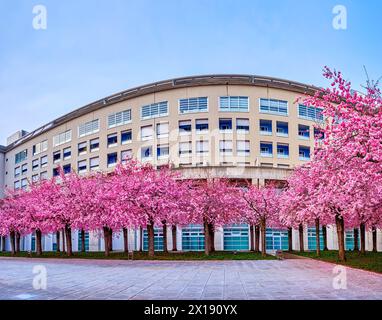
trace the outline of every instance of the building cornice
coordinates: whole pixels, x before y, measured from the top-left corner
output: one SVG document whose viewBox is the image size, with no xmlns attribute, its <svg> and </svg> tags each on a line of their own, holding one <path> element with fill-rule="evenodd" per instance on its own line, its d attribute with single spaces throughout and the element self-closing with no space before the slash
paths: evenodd
<svg viewBox="0 0 382 320">
<path fill-rule="evenodd" d="M 112 95 L 88 104 L 54 120 L 43 126 L 27 134 L 18 140 L 5 147 L 5 152 L 9 151 L 45 132 L 86 114 L 117 103 L 144 95 L 174 89 L 189 87 L 213 85 L 248 85 L 271 88 L 282 89 L 302 94 L 312 95 L 320 88 L 313 86 L 288 80 L 270 77 L 253 75 L 215 74 L 213 75 L 204 75 L 176 78 L 152 83 L 129 89 Z"/>
</svg>

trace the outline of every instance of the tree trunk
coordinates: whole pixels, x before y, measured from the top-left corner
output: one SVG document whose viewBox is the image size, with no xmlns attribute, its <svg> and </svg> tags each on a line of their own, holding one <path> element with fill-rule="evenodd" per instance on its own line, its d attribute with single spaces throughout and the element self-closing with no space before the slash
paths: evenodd
<svg viewBox="0 0 382 320">
<path fill-rule="evenodd" d="M 212 224 L 208 224 L 210 239 L 210 252 L 215 252 L 215 242 L 214 244 L 215 235 L 214 226 Z"/>
<path fill-rule="evenodd" d="M 266 222 L 265 218 L 262 218 L 260 223 L 261 233 L 261 248 L 262 256 L 265 257 L 266 255 Z"/>
<path fill-rule="evenodd" d="M 140 230 L 140 242 L 139 251 L 142 252 L 143 250 L 143 228 L 141 225 Z"/>
<path fill-rule="evenodd" d="M 15 249 L 16 253 L 19 253 L 20 251 L 20 234 L 21 233 L 17 232 L 15 234 L 15 245 L 16 243 Z"/>
<path fill-rule="evenodd" d="M 56 252 L 60 252 L 60 231 L 57 231 L 56 234 Z"/>
<path fill-rule="evenodd" d="M 85 233 L 84 229 L 81 229 L 80 235 L 81 237 L 81 252 L 85 252 L 86 251 L 85 248 Z"/>
<path fill-rule="evenodd" d="M 373 245 L 372 250 L 373 252 L 377 252 L 377 230 L 375 226 L 372 226 L 372 241 Z"/>
<path fill-rule="evenodd" d="M 204 221 L 204 228 L 205 244 L 205 255 L 209 255 L 210 253 L 210 238 L 209 227 L 207 221 Z"/>
<path fill-rule="evenodd" d="M 73 255 L 72 248 L 72 240 L 71 229 L 68 224 L 67 226 L 66 224 L 65 229 L 66 247 L 67 256 L 71 256 Z"/>
<path fill-rule="evenodd" d="M 343 262 L 346 261 L 345 250 L 344 231 L 344 222 L 343 217 L 337 214 L 335 218 L 337 231 L 338 243 L 339 250 L 338 252 L 338 256 L 339 260 Z"/>
<path fill-rule="evenodd" d="M 358 228 L 354 228 L 354 251 L 359 251 L 359 242 L 358 240 L 359 236 L 359 232 Z"/>
<path fill-rule="evenodd" d="M 124 244 L 124 253 L 128 253 L 129 252 L 128 245 L 128 230 L 127 228 L 123 228 L 123 232 Z"/>
<path fill-rule="evenodd" d="M 292 252 L 293 250 L 293 230 L 290 226 L 288 229 L 288 252 Z"/>
<path fill-rule="evenodd" d="M 167 226 L 166 221 L 163 221 L 162 231 L 163 233 L 163 252 L 166 253 L 168 252 L 167 243 Z"/>
<path fill-rule="evenodd" d="M 5 252 L 6 250 L 6 237 L 5 236 L 1 237 L 2 239 L 2 252 Z"/>
<path fill-rule="evenodd" d="M 108 228 L 109 230 L 108 234 L 109 238 L 108 245 L 109 243 L 109 250 L 110 252 L 113 251 L 113 230 L 110 228 Z"/>
<path fill-rule="evenodd" d="M 360 232 L 361 248 L 361 254 L 365 255 L 364 254 L 366 253 L 366 248 L 365 250 L 366 244 L 366 230 L 365 225 L 366 224 L 362 223 L 360 225 Z"/>
<path fill-rule="evenodd" d="M 16 232 L 12 231 L 10 233 L 10 239 L 11 251 L 11 255 L 15 255 L 15 233 Z"/>
<path fill-rule="evenodd" d="M 148 241 L 148 254 L 151 258 L 152 257 L 155 255 L 154 240 L 154 225 L 155 224 L 151 223 L 147 225 Z"/>
<path fill-rule="evenodd" d="M 316 255 L 319 256 L 320 256 L 320 227 L 319 218 L 316 218 L 315 221 L 316 237 Z"/>
<path fill-rule="evenodd" d="M 327 229 L 326 225 L 323 225 L 322 227 L 323 239 L 324 245 L 324 249 L 322 250 L 327 251 L 328 251 L 327 242 Z"/>
<path fill-rule="evenodd" d="M 260 227 L 261 226 L 257 225 L 255 227 L 255 252 L 260 252 Z"/>
<path fill-rule="evenodd" d="M 107 258 L 110 254 L 110 243 L 109 245 L 110 239 L 110 232 L 108 227 L 103 227 L 104 237 L 105 256 L 107 256 Z"/>
<path fill-rule="evenodd" d="M 172 225 L 172 247 L 173 245 L 172 251 L 177 251 L 177 227 L 176 225 Z"/>
<path fill-rule="evenodd" d="M 42 234 L 40 230 L 38 228 L 35 233 L 36 233 L 36 252 L 37 256 L 41 256 L 42 254 Z"/>
<path fill-rule="evenodd" d="M 299 238 L 300 252 L 304 252 L 304 233 L 303 226 L 300 222 L 299 227 Z"/>
<path fill-rule="evenodd" d="M 254 228 L 253 224 L 250 224 L 250 251 L 254 251 Z"/>
<path fill-rule="evenodd" d="M 66 253 L 66 235 L 65 228 L 63 228 L 62 231 L 62 249 L 63 253 Z"/>
</svg>

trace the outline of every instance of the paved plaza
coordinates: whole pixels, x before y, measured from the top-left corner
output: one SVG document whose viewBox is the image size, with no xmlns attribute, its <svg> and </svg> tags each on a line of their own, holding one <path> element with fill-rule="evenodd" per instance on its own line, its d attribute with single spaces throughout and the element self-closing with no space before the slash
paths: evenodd
<svg viewBox="0 0 382 320">
<path fill-rule="evenodd" d="M 30 300 L 41 299 L 149 299 L 236 299 L 241 300 L 276 299 L 382 299 L 382 275 L 364 271 L 346 268 L 346 289 L 334 289 L 333 280 L 339 273 L 332 273 L 335 265 L 308 259 L 248 261 L 147 261 L 86 260 L 23 259 L 0 258 L 0 299 L 26 299 Z M 44 275 L 46 269 L 47 289 L 34 290 L 33 284 L 41 285 L 40 277 Z"/>
</svg>

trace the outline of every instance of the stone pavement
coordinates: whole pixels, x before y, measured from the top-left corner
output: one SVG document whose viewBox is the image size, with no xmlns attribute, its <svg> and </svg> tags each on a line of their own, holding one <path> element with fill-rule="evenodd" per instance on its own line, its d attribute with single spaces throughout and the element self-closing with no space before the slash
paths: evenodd
<svg viewBox="0 0 382 320">
<path fill-rule="evenodd" d="M 364 271 L 346 268 L 347 289 L 333 289 L 333 279 L 337 276 L 333 271 L 335 265 L 308 259 L 285 260 L 237 261 L 128 261 L 107 260 L 75 260 L 8 258 L 0 258 L 0 299 L 32 299 L 137 299 L 141 300 L 162 299 L 232 299 L 236 300 L 279 299 L 382 299 L 382 275 Z M 35 290 L 32 285 L 34 276 L 33 271 L 34 266 L 45 266 L 47 273 L 47 290 Z"/>
</svg>

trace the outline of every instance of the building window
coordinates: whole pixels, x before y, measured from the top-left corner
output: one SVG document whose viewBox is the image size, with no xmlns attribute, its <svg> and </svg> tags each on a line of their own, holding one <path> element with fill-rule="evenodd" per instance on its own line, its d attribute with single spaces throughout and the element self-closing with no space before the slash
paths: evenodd
<svg viewBox="0 0 382 320">
<path fill-rule="evenodd" d="M 141 119 L 147 119 L 160 117 L 169 115 L 168 114 L 168 103 L 169 102 L 165 101 L 164 102 L 156 103 L 144 106 L 141 107 Z"/>
<path fill-rule="evenodd" d="M 53 162 L 56 163 L 60 161 L 61 157 L 61 151 L 57 151 L 53 153 Z"/>
<path fill-rule="evenodd" d="M 219 111 L 238 112 L 248 112 L 249 110 L 249 98 L 244 96 L 222 96 L 224 97 L 220 97 L 219 110 Z"/>
<path fill-rule="evenodd" d="M 277 157 L 280 158 L 289 158 L 289 145 L 287 144 L 282 144 L 278 143 L 277 146 Z"/>
<path fill-rule="evenodd" d="M 276 124 L 276 135 L 282 137 L 288 137 L 289 130 L 288 125 L 288 123 L 286 122 L 277 121 Z"/>
<path fill-rule="evenodd" d="M 220 154 L 227 155 L 232 155 L 233 149 L 233 141 L 231 140 L 220 140 L 219 143 L 219 148 Z"/>
<path fill-rule="evenodd" d="M 266 249 L 269 250 L 288 250 L 288 232 L 287 230 L 275 229 L 267 228 L 266 231 Z"/>
<path fill-rule="evenodd" d="M 184 135 L 191 134 L 192 127 L 191 122 L 191 120 L 186 120 L 182 121 L 179 121 L 179 134 Z"/>
<path fill-rule="evenodd" d="M 209 153 L 209 141 L 203 140 L 198 140 L 200 141 L 196 141 L 196 153 L 201 154 Z"/>
<path fill-rule="evenodd" d="M 39 159 L 36 159 L 32 161 L 32 171 L 34 171 L 38 170 L 39 166 Z"/>
<path fill-rule="evenodd" d="M 206 97 L 198 97 L 196 98 L 192 98 L 180 99 L 179 102 L 179 113 L 184 113 L 203 112 L 207 112 L 208 110 L 208 98 Z"/>
<path fill-rule="evenodd" d="M 152 146 L 145 146 L 147 147 L 142 147 L 141 150 L 141 158 L 146 160 L 152 158 Z"/>
<path fill-rule="evenodd" d="M 272 143 L 268 142 L 261 142 L 260 145 L 260 155 L 263 157 L 273 157 L 273 148 Z"/>
<path fill-rule="evenodd" d="M 55 177 L 59 176 L 59 168 L 57 167 L 58 168 L 54 168 L 53 171 L 53 177 Z"/>
<path fill-rule="evenodd" d="M 179 145 L 179 155 L 182 156 L 186 156 L 191 154 L 192 152 L 192 145 L 191 141 L 187 141 L 189 142 L 180 142 Z"/>
<path fill-rule="evenodd" d="M 78 130 L 78 137 L 82 137 L 93 134 L 99 132 L 100 127 L 100 123 L 99 119 L 95 119 L 97 120 L 90 121 L 86 123 L 79 125 Z"/>
<path fill-rule="evenodd" d="M 87 153 L 87 142 L 81 142 L 83 143 L 79 143 L 78 146 L 78 155 L 83 155 Z"/>
<path fill-rule="evenodd" d="M 109 148 L 112 147 L 114 147 L 118 145 L 118 137 L 117 133 L 112 133 L 114 134 L 109 134 L 107 137 L 107 144 Z"/>
<path fill-rule="evenodd" d="M 43 141 L 37 144 L 32 147 L 33 155 L 36 155 L 42 153 L 40 152 L 45 152 L 48 148 L 48 141 L 46 140 L 44 141 Z"/>
<path fill-rule="evenodd" d="M 70 142 L 72 137 L 72 130 L 68 130 L 64 132 L 57 135 L 53 137 L 53 147 L 54 147 Z"/>
<path fill-rule="evenodd" d="M 196 119 L 195 126 L 196 132 L 201 134 L 203 133 L 207 133 L 209 129 L 208 119 Z"/>
<path fill-rule="evenodd" d="M 262 113 L 266 113 L 280 115 L 288 115 L 288 103 L 287 101 L 272 99 L 266 99 L 262 98 L 261 100 L 260 98 L 260 112 Z"/>
<path fill-rule="evenodd" d="M 316 228 L 314 227 L 308 227 L 307 231 L 308 241 L 308 250 L 316 250 L 317 246 L 316 245 Z M 324 248 L 324 242 L 322 230 L 320 227 L 319 233 L 320 249 L 323 250 Z"/>
<path fill-rule="evenodd" d="M 69 146 L 67 149 L 66 147 L 63 151 L 63 160 L 67 160 L 71 158 L 71 149 Z"/>
<path fill-rule="evenodd" d="M 309 126 L 299 124 L 298 127 L 298 134 L 299 138 L 305 140 L 309 140 L 310 138 L 310 130 Z"/>
<path fill-rule="evenodd" d="M 90 140 L 90 152 L 94 152 L 99 151 L 99 140 L 100 142 L 99 138 L 94 139 Z"/>
<path fill-rule="evenodd" d="M 28 170 L 28 165 L 27 164 L 23 164 L 21 168 L 21 172 L 23 176 L 24 175 L 27 174 Z"/>
<path fill-rule="evenodd" d="M 131 109 L 129 109 L 127 110 L 115 113 L 110 114 L 108 117 L 108 127 L 109 129 L 112 128 L 130 123 L 131 121 Z"/>
<path fill-rule="evenodd" d="M 65 174 L 69 174 L 71 171 L 71 165 L 69 164 L 65 165 L 63 167 L 63 173 Z"/>
<path fill-rule="evenodd" d="M 272 135 L 272 121 L 270 120 L 262 120 L 262 119 L 258 122 L 260 122 L 260 134 L 263 135 Z"/>
<path fill-rule="evenodd" d="M 247 224 L 232 224 L 234 225 L 224 227 L 223 232 L 224 230 L 224 250 L 234 251 L 241 250 L 249 250 L 249 228 Z"/>
<path fill-rule="evenodd" d="M 299 160 L 306 161 L 310 160 L 310 147 L 304 146 L 299 146 Z"/>
<path fill-rule="evenodd" d="M 227 133 L 233 132 L 232 131 L 232 119 L 219 119 L 219 128 L 220 132 Z"/>
<path fill-rule="evenodd" d="M 17 164 L 22 162 L 26 160 L 27 158 L 28 150 L 26 149 L 20 152 L 15 155 L 15 164 Z"/>
<path fill-rule="evenodd" d="M 319 128 L 314 127 L 314 138 L 318 140 L 323 140 L 325 136 L 324 134 L 324 130 Z"/>
<path fill-rule="evenodd" d="M 236 122 L 236 129 L 237 133 L 240 133 L 245 134 L 249 133 L 249 119 L 237 119 Z"/>
<path fill-rule="evenodd" d="M 32 175 L 32 183 L 35 183 L 39 181 L 39 176 L 37 173 L 36 175 Z"/>
<path fill-rule="evenodd" d="M 169 144 L 162 144 L 157 146 L 157 158 L 159 159 L 164 158 L 168 158 L 169 154 Z"/>
<path fill-rule="evenodd" d="M 191 224 L 182 228 L 182 250 L 185 251 L 203 251 L 204 249 L 204 234 L 203 225 Z"/>
<path fill-rule="evenodd" d="M 20 181 L 15 181 L 14 184 L 14 190 L 16 190 L 20 189 L 21 186 Z"/>
<path fill-rule="evenodd" d="M 90 170 L 93 171 L 97 170 L 99 169 L 99 165 L 100 161 L 99 162 L 99 157 L 93 157 L 95 158 L 91 158 L 89 161 Z"/>
<path fill-rule="evenodd" d="M 78 173 L 83 173 L 87 171 L 87 162 L 86 160 L 82 160 L 78 162 Z"/>
<path fill-rule="evenodd" d="M 157 251 L 163 251 L 163 232 L 162 228 L 156 227 L 154 229 L 154 250 Z M 147 231 L 145 228 L 143 231 L 143 250 L 146 251 L 148 250 L 148 236 Z"/>
<path fill-rule="evenodd" d="M 21 189 L 25 190 L 27 188 L 28 182 L 26 178 L 25 178 L 21 180 Z"/>
<path fill-rule="evenodd" d="M 43 171 L 45 172 L 41 172 L 40 175 L 40 179 L 41 181 L 46 180 L 48 179 L 48 175 L 47 171 Z"/>
<path fill-rule="evenodd" d="M 167 122 L 163 122 L 165 123 L 158 123 L 156 126 L 156 134 L 158 139 L 165 138 L 167 138 L 169 135 L 169 123 Z"/>
<path fill-rule="evenodd" d="M 127 131 L 122 131 L 121 134 L 121 144 L 123 145 L 131 142 L 132 140 L 132 131 L 130 130 L 125 130 Z"/>
<path fill-rule="evenodd" d="M 322 115 L 323 110 L 322 108 L 318 108 L 311 106 L 307 106 L 300 104 L 298 106 L 298 116 L 301 118 L 309 120 L 318 121 L 323 121 L 323 113 Z"/>
<path fill-rule="evenodd" d="M 20 176 L 21 172 L 21 167 L 16 167 L 14 170 L 14 176 L 15 178 Z"/>
<path fill-rule="evenodd" d="M 125 150 L 121 152 L 121 160 L 122 164 L 126 164 L 128 160 L 130 160 L 132 157 L 132 151 L 130 148 L 129 150 Z"/>
<path fill-rule="evenodd" d="M 47 156 L 43 156 L 43 158 L 42 156 L 40 160 L 41 166 L 41 168 L 43 168 L 47 166 L 48 162 L 48 158 Z"/>
<path fill-rule="evenodd" d="M 345 249 L 349 251 L 352 250 L 354 250 L 354 244 L 355 246 L 354 239 L 354 230 L 346 230 L 345 233 Z M 360 243 L 360 232 L 358 232 L 358 243 Z M 320 233 L 321 235 L 321 232 Z"/>
<path fill-rule="evenodd" d="M 89 232 L 87 231 L 85 231 L 85 245 L 84 245 L 86 253 L 88 250 L 89 252 Z M 82 242 L 81 231 L 78 231 L 78 251 L 80 252 L 82 249 Z"/>
<path fill-rule="evenodd" d="M 240 156 L 249 156 L 250 154 L 250 141 L 246 140 L 238 140 L 237 143 L 237 155 Z"/>
<path fill-rule="evenodd" d="M 152 125 L 147 126 L 141 127 L 141 140 L 151 140 L 153 137 L 153 129 Z"/>
<path fill-rule="evenodd" d="M 116 153 L 112 153 L 107 155 L 107 165 L 108 167 L 112 167 L 116 165 L 118 160 L 118 154 Z"/>
</svg>

